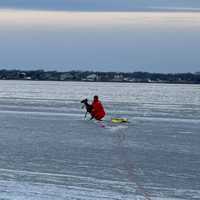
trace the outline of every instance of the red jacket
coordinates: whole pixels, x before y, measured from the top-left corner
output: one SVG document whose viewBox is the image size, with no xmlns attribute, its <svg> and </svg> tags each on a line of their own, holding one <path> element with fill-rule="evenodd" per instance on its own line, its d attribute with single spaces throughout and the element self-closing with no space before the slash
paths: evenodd
<svg viewBox="0 0 200 200">
<path fill-rule="evenodd" d="M 106 114 L 104 110 L 103 106 L 99 100 L 95 101 L 93 101 L 92 106 L 93 108 L 91 114 L 96 120 L 101 120 L 105 115 Z"/>
</svg>

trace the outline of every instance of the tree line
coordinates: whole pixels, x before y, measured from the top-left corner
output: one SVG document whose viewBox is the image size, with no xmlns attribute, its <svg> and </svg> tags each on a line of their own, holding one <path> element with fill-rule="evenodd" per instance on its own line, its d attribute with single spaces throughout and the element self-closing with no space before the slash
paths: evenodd
<svg viewBox="0 0 200 200">
<path fill-rule="evenodd" d="M 73 71 L 61 72 L 56 71 L 34 70 L 8 70 L 4 69 L 0 71 L 0 79 L 5 80 L 32 80 L 67 81 L 82 81 L 117 82 L 142 82 L 147 83 L 145 82 L 152 83 L 185 83 L 200 84 L 200 73 L 167 73 L 169 74 L 161 73 L 138 72 L 105 72 L 83 71 Z"/>
</svg>

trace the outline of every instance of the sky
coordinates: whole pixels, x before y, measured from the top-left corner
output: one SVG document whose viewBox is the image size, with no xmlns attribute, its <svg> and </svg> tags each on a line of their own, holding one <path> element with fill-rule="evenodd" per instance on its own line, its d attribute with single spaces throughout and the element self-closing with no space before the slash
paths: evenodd
<svg viewBox="0 0 200 200">
<path fill-rule="evenodd" d="M 12 0 L 0 0 L 0 69 L 14 69 L 31 70 L 38 69 L 64 71 L 75 70 L 114 71 L 132 72 L 137 71 L 159 72 L 160 73 L 195 72 L 200 71 L 200 61 L 199 57 L 200 47 L 200 0 L 108 0 Z"/>
</svg>

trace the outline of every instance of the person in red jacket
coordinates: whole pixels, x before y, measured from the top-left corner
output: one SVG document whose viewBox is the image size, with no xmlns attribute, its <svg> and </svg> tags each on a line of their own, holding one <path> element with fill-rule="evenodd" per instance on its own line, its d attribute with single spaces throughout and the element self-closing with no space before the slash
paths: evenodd
<svg viewBox="0 0 200 200">
<path fill-rule="evenodd" d="M 92 118 L 95 118 L 97 120 L 101 120 L 106 114 L 104 108 L 102 104 L 99 100 L 98 96 L 95 95 L 92 103 L 92 110 L 91 114 Z"/>
</svg>

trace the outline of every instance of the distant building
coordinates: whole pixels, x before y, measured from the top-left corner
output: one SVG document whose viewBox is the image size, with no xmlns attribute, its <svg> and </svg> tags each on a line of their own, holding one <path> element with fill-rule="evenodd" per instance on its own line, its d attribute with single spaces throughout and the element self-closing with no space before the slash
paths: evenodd
<svg viewBox="0 0 200 200">
<path fill-rule="evenodd" d="M 122 74 L 118 74 L 113 76 L 115 77 L 111 80 L 114 81 L 118 82 L 119 80 L 119 82 L 124 80 L 124 78 Z"/>
<path fill-rule="evenodd" d="M 148 83 L 152 83 L 153 81 L 151 79 L 147 79 L 147 81 Z"/>
<path fill-rule="evenodd" d="M 96 74 L 91 74 L 87 76 L 86 79 L 88 81 L 97 81 L 98 79 L 98 75 Z"/>
<path fill-rule="evenodd" d="M 20 74 L 19 72 L 19 78 L 21 79 L 25 79 L 26 77 L 26 73 L 25 72 L 21 72 Z"/>
<path fill-rule="evenodd" d="M 69 73 L 64 73 L 60 75 L 60 79 L 61 81 L 68 80 L 72 80 L 73 79 L 73 75 Z"/>
<path fill-rule="evenodd" d="M 130 80 L 130 78 L 126 77 L 122 79 L 126 82 L 129 82 Z"/>
<path fill-rule="evenodd" d="M 52 73 L 48 72 L 47 71 L 44 75 L 44 80 L 50 80 L 52 76 Z"/>
</svg>

